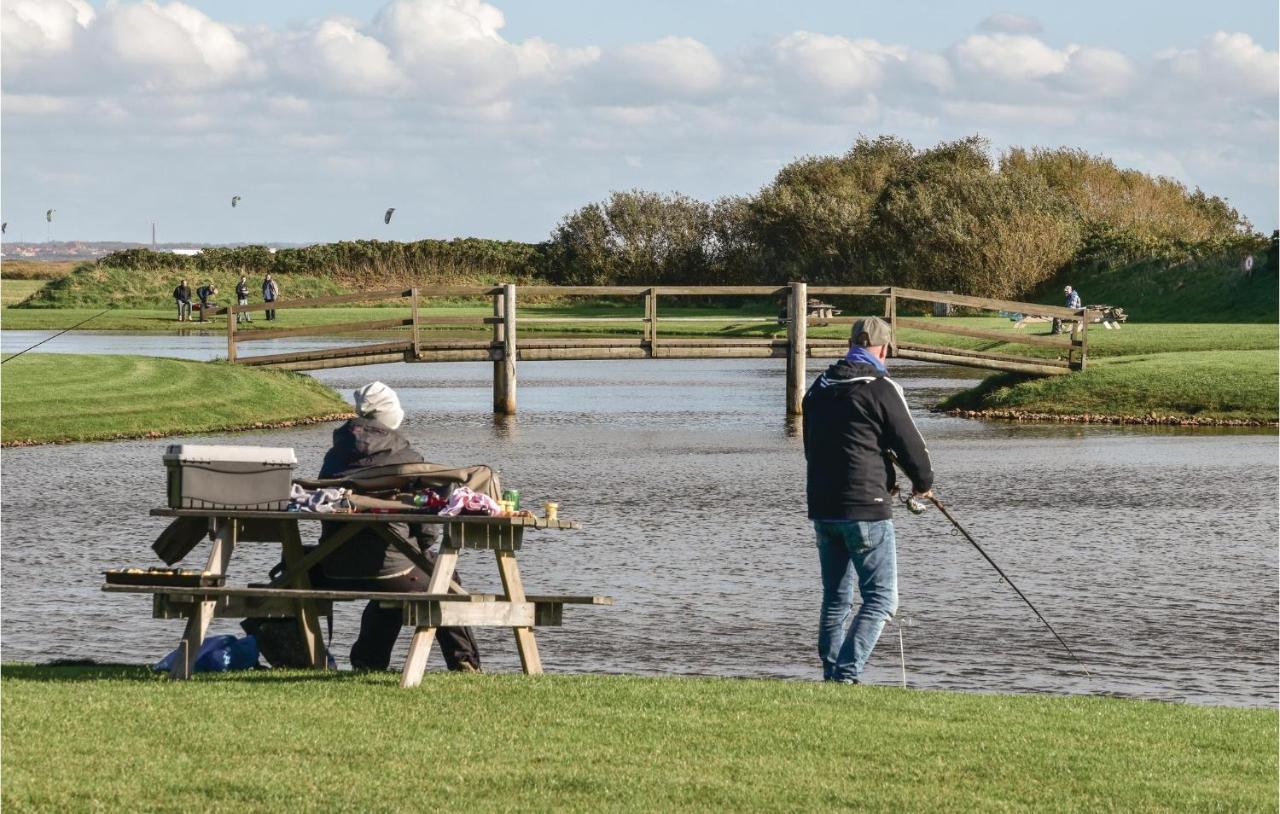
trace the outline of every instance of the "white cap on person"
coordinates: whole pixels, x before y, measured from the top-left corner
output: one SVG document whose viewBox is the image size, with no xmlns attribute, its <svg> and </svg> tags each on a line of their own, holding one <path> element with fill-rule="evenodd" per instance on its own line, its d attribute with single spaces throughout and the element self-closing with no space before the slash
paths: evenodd
<svg viewBox="0 0 1280 814">
<path fill-rule="evenodd" d="M 398 429 L 404 419 L 404 413 L 397 395 L 394 390 L 381 382 L 373 382 L 354 391 L 355 408 L 358 415 L 377 421 L 392 430 Z"/>
</svg>

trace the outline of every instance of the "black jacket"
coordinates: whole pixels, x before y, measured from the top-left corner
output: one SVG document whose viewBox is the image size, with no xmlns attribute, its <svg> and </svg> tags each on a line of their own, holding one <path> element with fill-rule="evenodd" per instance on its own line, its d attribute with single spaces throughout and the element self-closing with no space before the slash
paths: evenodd
<svg viewBox="0 0 1280 814">
<path fill-rule="evenodd" d="M 895 484 L 895 468 L 885 453 L 892 452 L 903 466 L 917 492 L 932 488 L 933 476 L 927 448 L 912 419 L 900 387 L 874 366 L 841 360 L 820 375 L 807 392 L 803 402 L 804 445 L 807 463 L 808 517 L 816 520 L 879 520 L 892 518 L 891 490 Z"/>
<path fill-rule="evenodd" d="M 424 462 L 422 456 L 415 451 L 404 436 L 371 419 L 356 417 L 333 431 L 333 447 L 326 453 L 320 472 L 320 478 L 338 478 L 356 470 L 374 466 Z M 373 532 L 361 532 L 323 561 L 322 566 L 327 579 L 363 580 L 395 577 L 406 573 L 414 566 L 411 560 Z M 407 526 L 396 524 L 389 528 L 406 541 L 411 535 L 417 538 L 419 548 L 424 548 L 435 542 L 434 528 L 420 525 Z M 321 542 L 344 525 L 339 523 L 322 523 Z"/>
<path fill-rule="evenodd" d="M 189 286 L 179 285 L 174 290 L 173 297 L 177 302 L 190 303 L 191 293 Z"/>
<path fill-rule="evenodd" d="M 241 299 L 247 299 L 249 292 L 247 282 L 238 282 L 235 289 L 237 297 Z"/>
<path fill-rule="evenodd" d="M 212 286 L 206 285 L 197 288 L 196 293 L 202 303 L 207 303 L 213 292 Z"/>
</svg>

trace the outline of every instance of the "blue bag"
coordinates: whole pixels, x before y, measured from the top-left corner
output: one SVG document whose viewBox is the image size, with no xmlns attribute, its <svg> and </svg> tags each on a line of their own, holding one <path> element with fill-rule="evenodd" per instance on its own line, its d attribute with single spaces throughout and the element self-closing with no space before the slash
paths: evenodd
<svg viewBox="0 0 1280 814">
<path fill-rule="evenodd" d="M 194 665 L 194 672 L 220 672 L 236 670 L 252 669 L 258 666 L 259 652 L 256 639 L 250 635 L 239 638 L 232 635 L 219 635 L 206 638 L 198 651 Z M 153 669 L 157 672 L 167 672 L 171 670 L 179 651 L 175 649 L 158 662 Z"/>
</svg>

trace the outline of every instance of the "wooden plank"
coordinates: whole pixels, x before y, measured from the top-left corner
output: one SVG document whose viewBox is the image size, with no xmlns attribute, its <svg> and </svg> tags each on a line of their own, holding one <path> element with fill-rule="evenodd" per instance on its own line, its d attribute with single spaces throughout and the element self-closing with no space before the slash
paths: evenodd
<svg viewBox="0 0 1280 814">
<path fill-rule="evenodd" d="M 267 365 L 340 358 L 354 358 L 398 351 L 402 353 L 412 349 L 411 341 L 401 340 L 396 342 L 376 343 L 338 348 L 331 348 L 313 351 L 273 354 L 247 357 L 237 360 L 239 364 L 250 365 Z"/>
<path fill-rule="evenodd" d="M 1071 372 L 1068 368 L 1018 363 L 994 360 L 987 360 L 914 350 L 903 348 L 895 355 L 899 358 L 921 361 L 949 364 L 1010 372 L 1017 372 L 1038 375 L 1065 375 Z"/>
<path fill-rule="evenodd" d="M 438 603 L 433 606 L 433 623 L 439 626 L 455 626 L 459 627 L 472 626 L 532 627 L 535 623 L 535 605 L 529 601 L 521 602 L 466 603 Z"/>
<path fill-rule="evenodd" d="M 1067 368 L 1069 364 L 1064 360 L 1048 359 L 991 352 L 967 350 L 916 343 L 899 343 L 899 347 L 918 351 L 944 354 L 953 356 L 988 360 L 993 361 L 1001 361 Z"/>
<path fill-rule="evenodd" d="M 880 286 L 810 286 L 808 290 L 809 295 L 822 296 L 887 296 L 890 292 L 890 287 Z"/>
<path fill-rule="evenodd" d="M 430 650 L 435 638 L 436 625 L 419 625 L 412 636 L 401 679 L 401 687 L 412 687 L 420 684 L 426 667 Z M 458 555 L 456 549 L 442 547 L 435 563 L 427 588 L 428 593 L 438 594 L 447 592 L 455 569 Z"/>
<path fill-rule="evenodd" d="M 786 294 L 788 289 L 784 287 L 774 286 L 660 286 L 656 288 L 658 295 L 669 296 L 781 296 Z"/>
<path fill-rule="evenodd" d="M 300 598 L 296 603 L 298 628 L 310 657 L 312 668 L 323 670 L 327 668 L 327 654 L 319 622 L 319 614 L 315 604 L 310 598 Z M 300 537 L 297 522 L 292 520 L 280 520 L 279 525 L 279 532 L 283 548 L 283 561 L 287 569 L 293 570 L 303 561 L 305 553 Z M 311 587 L 309 576 L 305 568 L 293 578 L 295 586 L 304 591 Z"/>
<path fill-rule="evenodd" d="M 282 370 L 300 371 L 326 369 L 334 369 L 348 367 L 404 362 L 411 361 L 408 350 L 403 352 L 315 360 L 286 363 L 276 363 L 256 366 Z"/>
<path fill-rule="evenodd" d="M 423 553 L 388 527 L 380 525 L 372 529 L 383 539 L 412 562 L 430 578 L 434 578 L 436 567 Z M 469 593 L 456 581 L 450 581 L 441 587 L 441 592 L 462 595 Z"/>
<path fill-rule="evenodd" d="M 205 508 L 197 509 L 175 509 L 163 507 L 149 510 L 149 515 L 159 517 L 202 517 L 277 520 L 281 519 L 321 521 L 339 523 L 360 523 L 372 526 L 410 523 L 444 525 L 454 523 L 577 530 L 582 528 L 581 521 L 560 519 L 550 523 L 543 518 L 522 515 L 502 516 L 467 515 L 455 517 L 414 513 L 392 514 L 299 512 Z"/>
<path fill-rule="evenodd" d="M 237 360 L 236 335 L 236 321 L 233 317 L 232 312 L 234 307 L 229 305 L 227 309 L 226 326 L 227 356 L 227 361 L 234 364 Z"/>
<path fill-rule="evenodd" d="M 643 323 L 647 317 L 639 316 L 611 317 L 522 317 L 521 321 L 527 323 L 552 324 L 577 323 Z"/>
<path fill-rule="evenodd" d="M 1086 318 L 1080 320 L 1079 358 L 1075 369 L 1082 371 L 1086 369 L 1087 365 L 1087 350 L 1088 346 L 1087 339 L 1089 320 L 1086 315 Z M 1087 315 L 1087 311 L 1083 312 Z"/>
<path fill-rule="evenodd" d="M 268 340 L 299 336 L 324 335 L 358 331 L 373 331 L 414 325 L 411 317 L 393 319 L 320 325 L 286 329 L 262 329 L 238 334 L 237 342 Z"/>
<path fill-rule="evenodd" d="M 407 357 L 403 360 L 407 362 L 432 363 L 453 362 L 465 361 L 476 362 L 494 361 L 498 353 L 487 350 L 421 350 L 416 358 Z"/>
<path fill-rule="evenodd" d="M 115 584 L 103 584 L 101 591 L 111 593 L 160 594 L 172 597 L 190 597 L 195 602 L 235 596 L 296 600 L 301 596 L 309 599 L 338 602 L 347 601 L 384 601 L 388 603 L 397 603 L 409 601 L 466 602 L 496 602 L 497 594 L 474 594 L 353 591 L 347 591 L 313 588 L 309 589 L 254 587 L 177 587 Z"/>
<path fill-rule="evenodd" d="M 507 551 L 494 551 L 504 591 L 511 602 L 526 602 L 522 582 L 514 553 Z M 543 670 L 533 630 L 531 626 L 514 626 L 513 630 L 523 671 L 527 674 L 534 675 L 541 674 Z"/>
<path fill-rule="evenodd" d="M 787 304 L 788 317 L 787 332 L 788 347 L 787 358 L 786 404 L 787 414 L 795 416 L 801 415 L 803 411 L 802 405 L 806 381 L 807 337 L 807 285 L 802 282 L 793 282 L 789 284 L 790 292 Z"/>
<path fill-rule="evenodd" d="M 1064 317 L 1068 319 L 1077 318 L 1078 311 L 1063 307 L 1013 301 L 942 293 L 907 288 L 893 287 L 895 298 L 932 302 L 947 303 L 997 311 L 1007 311 L 1035 315 Z"/>
<path fill-rule="evenodd" d="M 302 576 L 308 575 L 311 568 L 322 561 L 363 529 L 357 525 L 348 525 L 339 529 L 332 535 L 299 561 L 287 567 L 284 573 L 270 582 L 269 586 L 275 588 L 291 587 Z M 307 587 L 311 587 L 308 580 Z"/>
<path fill-rule="evenodd" d="M 1065 348 L 1071 344 L 1071 340 L 1066 337 L 1061 338 L 1025 335 L 1016 333 L 977 329 L 961 326 L 946 325 L 938 321 L 898 318 L 897 324 L 902 327 L 912 328 L 931 332 L 994 340 L 1009 343 L 1058 348 Z"/>
<path fill-rule="evenodd" d="M 208 601 L 200 601 L 189 616 L 179 647 L 179 653 L 170 670 L 170 677 L 180 680 L 190 679 L 194 671 L 194 663 L 214 615 L 215 603 Z M 210 553 L 205 566 L 205 573 L 217 575 L 225 574 L 235 546 L 237 521 L 227 520 L 220 523 L 211 545 Z"/>
</svg>

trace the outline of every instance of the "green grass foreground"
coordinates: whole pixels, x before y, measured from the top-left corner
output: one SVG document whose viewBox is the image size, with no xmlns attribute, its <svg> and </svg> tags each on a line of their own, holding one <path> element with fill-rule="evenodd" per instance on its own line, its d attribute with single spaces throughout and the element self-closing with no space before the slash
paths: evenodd
<svg viewBox="0 0 1280 814">
<path fill-rule="evenodd" d="M 5 445 L 96 440 L 211 432 L 309 421 L 350 413 L 350 407 L 333 391 L 310 377 L 288 372 L 235 367 L 227 364 L 195 362 L 155 357 L 29 353 L 5 363 L 0 394 L 0 439 Z"/>
<path fill-rule="evenodd" d="M 250 811 L 298 810 L 701 811 L 1275 811 L 1277 807 L 1277 712 L 1270 710 L 1213 708 L 1090 697 L 976 695 L 763 680 L 430 674 L 418 690 L 399 690 L 396 676 L 265 672 L 202 677 L 181 684 L 153 677 L 140 668 L 65 668 L 7 665 L 2 671 L 5 707 L 3 804 L 13 810 Z"/>
</svg>

